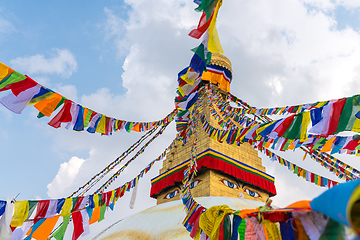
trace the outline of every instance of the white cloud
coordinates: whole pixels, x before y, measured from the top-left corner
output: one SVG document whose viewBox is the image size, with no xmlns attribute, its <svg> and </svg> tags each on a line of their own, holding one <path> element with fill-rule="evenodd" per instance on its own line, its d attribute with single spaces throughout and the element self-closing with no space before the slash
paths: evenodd
<svg viewBox="0 0 360 240">
<path fill-rule="evenodd" d="M 58 49 L 56 48 L 52 50 L 51 57 L 46 59 L 44 55 L 39 54 L 32 56 L 19 57 L 11 60 L 11 66 L 19 71 L 27 72 L 29 74 L 36 74 L 40 73 L 45 74 L 57 74 L 65 78 L 70 77 L 77 69 L 77 62 L 74 55 L 72 54 L 70 50 L 66 49 Z"/>
<path fill-rule="evenodd" d="M 220 37 L 225 53 L 233 63 L 234 80 L 231 87 L 234 94 L 254 105 L 287 105 L 350 95 L 355 90 L 348 87 L 358 76 L 358 58 L 360 53 L 359 34 L 352 29 L 336 30 L 336 22 L 331 15 L 318 11 L 309 11 L 302 1 L 292 0 L 278 0 L 271 5 L 265 0 L 255 2 L 235 1 L 225 2 L 219 13 L 218 28 Z M 113 89 L 102 88 L 92 94 L 79 96 L 80 103 L 96 111 L 121 119 L 144 121 L 159 119 L 173 109 L 173 99 L 175 95 L 177 73 L 188 65 L 192 54 L 190 50 L 200 42 L 185 36 L 197 24 L 200 14 L 193 11 L 194 5 L 183 2 L 153 0 L 155 1 L 126 1 L 132 7 L 128 20 L 121 19 L 111 9 L 105 8 L 107 38 L 113 37 L 117 39 L 114 43 L 120 55 L 124 54 L 123 47 L 128 46 L 128 53 L 123 64 L 124 74 L 118 80 L 128 91 L 123 95 L 115 94 Z M 102 137 L 85 133 L 78 134 L 71 131 L 60 131 L 56 138 L 56 146 L 60 146 L 60 151 L 68 149 L 97 149 L 97 154 L 92 154 L 83 165 L 71 188 L 75 189 L 98 172 L 140 136 L 132 134 L 116 133 L 110 137 Z M 293 184 L 304 191 L 303 197 L 307 194 L 304 185 L 281 172 L 288 171 L 279 169 L 274 174 L 281 181 L 287 177 L 291 180 L 279 185 L 279 195 Z M 169 134 L 162 136 L 162 146 L 148 152 L 154 157 L 170 143 L 174 136 L 173 129 Z M 138 174 L 137 170 L 128 170 L 122 179 L 126 181 Z"/>
<path fill-rule="evenodd" d="M 336 2 L 335 0 L 336 4 L 345 6 L 346 7 L 349 9 L 356 8 L 360 7 L 360 1 L 358 0 L 336 0 Z"/>
<path fill-rule="evenodd" d="M 258 1 L 254 3 L 239 1 L 230 1 L 220 9 L 218 24 L 220 38 L 227 56 L 232 60 L 233 65 L 234 79 L 231 87 L 233 92 L 255 105 L 286 105 L 339 97 L 353 94 L 357 91 L 349 86 L 356 84 L 355 80 L 358 76 L 358 71 L 360 52 L 360 34 L 353 29 L 349 28 L 340 31 L 336 29 L 336 22 L 331 13 L 326 13 L 319 11 L 309 11 L 302 1 L 293 0 L 289 1 L 279 0 L 271 4 L 266 1 Z M 283 90 L 280 96 L 273 98 L 270 93 L 277 90 L 281 86 Z M 279 80 L 277 84 L 270 84 L 275 77 Z"/>
<path fill-rule="evenodd" d="M 219 14 L 218 30 L 225 53 L 232 61 L 234 77 L 231 88 L 233 93 L 254 106 L 278 106 L 309 102 L 351 95 L 358 92 L 360 41 L 359 33 L 350 28 L 340 31 L 336 29 L 336 21 L 331 14 L 331 6 L 324 0 L 322 8 L 327 8 L 329 12 L 319 11 L 309 11 L 302 0 L 277 0 L 269 4 L 267 0 L 253 1 L 230 0 L 224 2 Z M 118 56 L 126 55 L 123 65 L 124 72 L 121 77 L 114 78 L 114 86 L 121 84 L 128 90 L 124 95 L 118 94 L 116 89 L 102 88 L 89 95 L 79 95 L 74 86 L 57 87 L 56 91 L 87 107 L 115 118 L 138 121 L 147 121 L 160 119 L 173 109 L 178 72 L 188 65 L 192 54 L 190 49 L 198 45 L 200 41 L 187 37 L 188 32 L 197 25 L 200 14 L 193 11 L 195 4 L 173 0 L 133 1 L 127 0 L 130 6 L 129 19 L 123 19 L 107 7 L 104 11 L 108 20 L 104 23 L 107 41 L 113 37 Z M 110 137 L 64 130 L 53 131 L 48 126 L 44 126 L 53 138 L 55 151 L 59 154 L 74 156 L 73 151 L 92 151 L 86 160 L 74 157 L 62 164 L 56 177 L 49 185 L 49 196 L 66 196 L 86 182 L 118 156 L 139 138 L 141 134 L 115 133 Z M 323 190 L 302 180 L 283 167 L 271 167 L 265 158 L 264 163 L 269 173 L 275 176 L 278 189 L 277 205 L 282 206 L 299 199 L 311 199 Z M 132 178 L 171 143 L 175 135 L 174 124 L 152 144 L 150 148 L 135 161 L 131 165 L 112 186 L 117 187 Z M 104 228 L 112 220 L 118 219 L 132 213 L 128 208 L 128 199 L 123 200 L 115 209 L 120 208 L 121 217 L 114 213 L 107 222 L 91 227 Z M 159 165 L 143 180 L 144 184 L 141 195 L 148 196 L 150 184 L 148 180 L 158 174 Z M 321 167 L 300 161 L 302 166 L 317 173 Z M 150 198 L 145 197 L 136 203 L 144 207 L 155 203 Z M 76 164 L 72 169 L 77 170 L 72 179 L 66 178 L 71 164 Z M 303 159 L 291 153 L 287 160 Z M 64 185 L 59 184 L 65 181 Z"/>
<path fill-rule="evenodd" d="M 61 164 L 58 172 L 54 179 L 51 183 L 47 185 L 48 191 L 48 196 L 52 198 L 60 198 L 65 196 L 65 191 L 66 193 L 67 188 L 71 186 L 74 180 L 78 173 L 80 168 L 85 161 L 84 159 L 81 159 L 75 156 L 68 161 L 70 162 L 65 162 Z"/>
<path fill-rule="evenodd" d="M 69 99 L 75 102 L 79 101 L 78 100 L 77 91 L 76 86 L 72 85 L 57 85 L 55 86 L 54 87 L 54 91 L 55 91 Z"/>
</svg>

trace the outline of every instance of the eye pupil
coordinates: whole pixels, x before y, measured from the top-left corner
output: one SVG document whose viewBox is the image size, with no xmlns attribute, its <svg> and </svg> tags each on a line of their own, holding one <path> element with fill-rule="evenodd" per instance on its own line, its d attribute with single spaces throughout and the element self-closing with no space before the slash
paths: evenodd
<svg viewBox="0 0 360 240">
<path fill-rule="evenodd" d="M 234 184 L 232 182 L 228 182 L 228 184 L 230 188 L 234 188 Z"/>
</svg>

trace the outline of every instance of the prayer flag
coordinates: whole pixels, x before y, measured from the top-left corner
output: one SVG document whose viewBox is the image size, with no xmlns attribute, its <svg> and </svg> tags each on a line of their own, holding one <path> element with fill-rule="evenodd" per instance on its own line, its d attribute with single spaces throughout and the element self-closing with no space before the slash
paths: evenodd
<svg viewBox="0 0 360 240">
<path fill-rule="evenodd" d="M 65 232 L 69 223 L 70 217 L 71 216 L 66 216 L 68 217 L 63 217 L 63 222 L 60 228 L 54 233 L 53 232 L 53 237 L 58 240 L 63 240 Z"/>
<path fill-rule="evenodd" d="M 45 218 L 50 202 L 49 200 L 40 200 L 37 204 L 37 209 L 36 214 L 34 218 L 35 223 L 37 220 L 41 219 Z"/>
<path fill-rule="evenodd" d="M 59 215 L 58 215 L 51 218 L 46 219 L 33 233 L 31 237 L 37 240 L 47 240 L 50 234 L 58 221 Z"/>
<path fill-rule="evenodd" d="M 37 94 L 40 90 L 40 85 L 37 85 L 33 87 L 25 90 L 20 93 L 16 96 L 12 93 L 0 99 L 0 103 L 4 105 L 7 108 L 15 113 L 20 114 L 23 110 L 28 104 L 35 94 Z"/>
<path fill-rule="evenodd" d="M 27 219 L 29 211 L 29 205 L 28 201 L 16 201 L 14 204 L 14 213 L 11 220 L 11 227 L 17 227 L 21 226 L 26 219 Z"/>
</svg>

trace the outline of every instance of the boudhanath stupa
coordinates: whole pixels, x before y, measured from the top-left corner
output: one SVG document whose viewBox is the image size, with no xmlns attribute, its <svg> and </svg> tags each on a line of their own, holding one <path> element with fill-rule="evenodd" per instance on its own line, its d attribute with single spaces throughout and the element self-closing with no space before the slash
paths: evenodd
<svg viewBox="0 0 360 240">
<path fill-rule="evenodd" d="M 54 128 L 65 127 L 74 131 L 110 135 L 114 132 L 144 132 L 142 136 L 117 158 L 69 196 L 57 199 L 29 200 L 18 201 L 14 198 L 0 201 L 0 240 L 34 239 L 39 240 L 53 239 L 63 240 L 69 224 L 73 225 L 71 234 L 73 240 L 86 237 L 89 233 L 89 225 L 96 224 L 104 219 L 108 210 L 116 208 L 116 203 L 127 192 L 131 192 L 130 209 L 134 205 L 138 183 L 157 161 L 163 161 L 158 175 L 152 179 L 149 197 L 156 199 L 156 205 L 133 215 L 116 221 L 90 239 L 142 239 L 147 240 L 168 239 L 223 240 L 254 239 L 360 239 L 360 171 L 334 156 L 338 153 L 360 156 L 360 103 L 360 95 L 291 106 L 264 108 L 257 108 L 232 94 L 230 84 L 237 79 L 233 74 L 231 61 L 223 53 L 216 27 L 216 19 L 223 0 L 195 0 L 196 10 L 202 13 L 198 26 L 188 34 L 202 42 L 194 49 L 190 64 L 177 74 L 177 86 L 175 100 L 175 109 L 162 119 L 151 122 L 138 122 L 114 118 L 85 107 L 42 85 L 0 62 L 0 91 L 8 91 L 10 95 L 0 98 L 0 103 L 9 110 L 19 114 L 25 107 L 32 105 L 39 111 L 38 118 L 50 117 L 49 125 Z M 325 192 L 311 200 L 302 200 L 280 209 L 273 205 L 271 198 L 277 194 L 274 177 L 267 173 L 257 152 L 263 152 L 272 162 L 280 164 L 298 177 L 319 187 L 328 188 Z M 177 133 L 171 144 L 132 179 L 120 186 L 114 186 L 121 173 L 175 120 Z M 303 168 L 280 156 L 282 151 L 301 149 L 307 155 L 345 183 L 338 182 Z"/>
</svg>

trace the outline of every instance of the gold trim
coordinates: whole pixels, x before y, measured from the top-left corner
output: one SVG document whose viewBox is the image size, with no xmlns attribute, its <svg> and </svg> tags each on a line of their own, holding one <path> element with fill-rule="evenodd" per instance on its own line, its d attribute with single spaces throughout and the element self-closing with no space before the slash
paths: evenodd
<svg viewBox="0 0 360 240">
<path fill-rule="evenodd" d="M 212 53 L 211 60 L 211 64 L 223 67 L 230 71 L 232 75 L 232 70 L 231 61 L 225 56 L 219 53 Z"/>
</svg>

